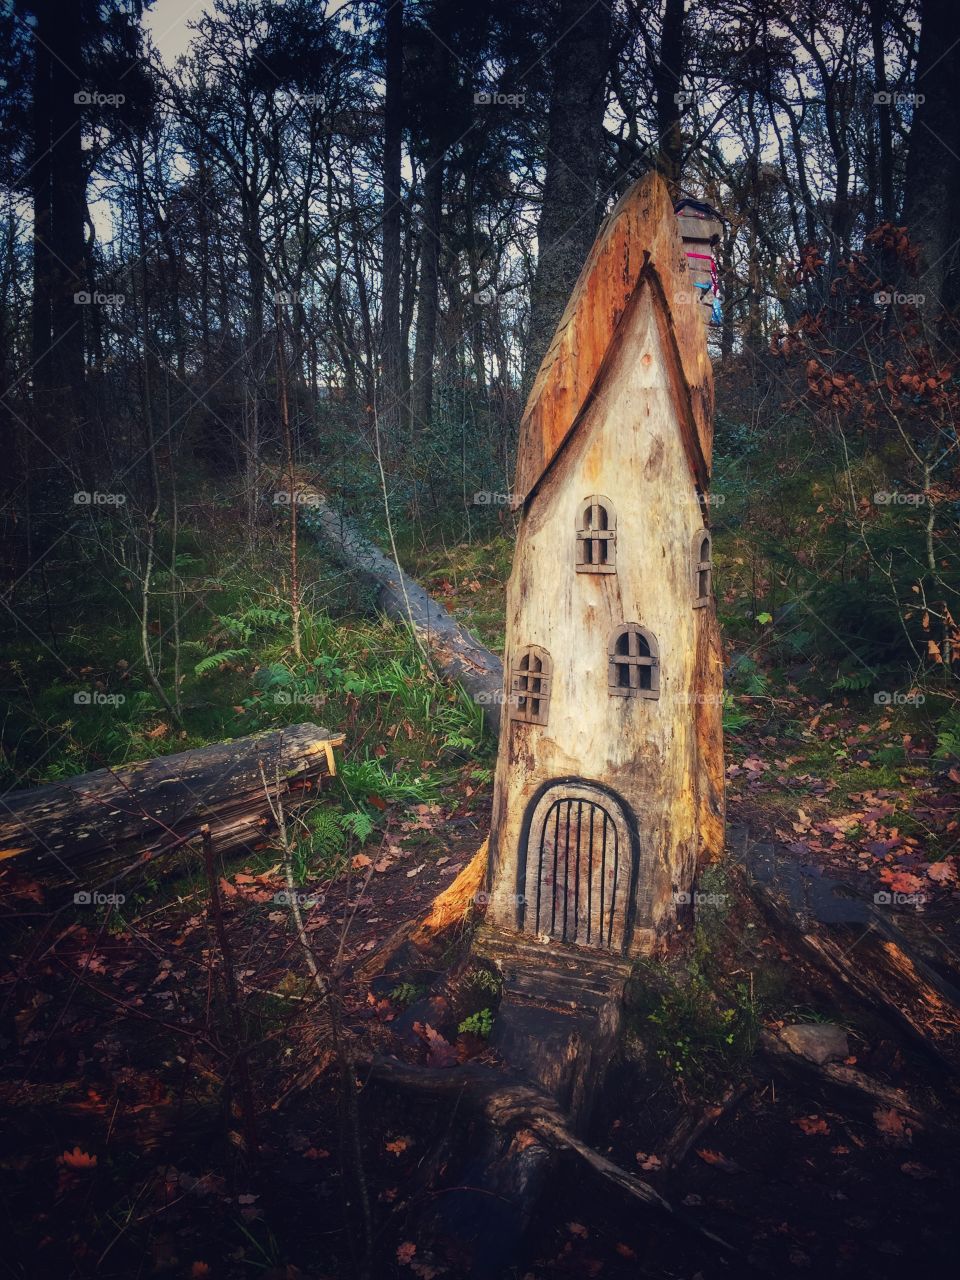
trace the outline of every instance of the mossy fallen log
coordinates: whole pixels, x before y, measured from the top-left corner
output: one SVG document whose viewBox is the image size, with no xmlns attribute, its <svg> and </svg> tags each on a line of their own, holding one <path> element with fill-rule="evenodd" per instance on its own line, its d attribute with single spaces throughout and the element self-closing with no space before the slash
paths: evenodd
<svg viewBox="0 0 960 1280">
<path fill-rule="evenodd" d="M 250 850 L 267 838 L 273 823 L 272 807 L 279 799 L 288 810 L 310 797 L 336 772 L 334 750 L 344 739 L 312 723 L 301 724 L 114 768 L 107 768 L 5 795 L 0 820 L 0 860 L 15 859 L 17 867 L 39 876 L 47 888 L 68 887 L 88 891 L 175 852 L 199 837 L 201 825 L 208 824 L 219 854 Z"/>
</svg>

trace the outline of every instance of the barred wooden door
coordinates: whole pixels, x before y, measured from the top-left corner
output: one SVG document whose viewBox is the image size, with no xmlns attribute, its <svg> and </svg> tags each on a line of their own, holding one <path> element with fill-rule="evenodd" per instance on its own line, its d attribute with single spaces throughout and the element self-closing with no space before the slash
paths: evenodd
<svg viewBox="0 0 960 1280">
<path fill-rule="evenodd" d="M 557 784 L 536 800 L 528 827 L 525 855 L 525 900 L 523 930 L 576 945 L 620 951 L 626 946 L 634 856 L 633 840 L 623 809 L 616 799 L 600 789 L 584 784 Z"/>
</svg>

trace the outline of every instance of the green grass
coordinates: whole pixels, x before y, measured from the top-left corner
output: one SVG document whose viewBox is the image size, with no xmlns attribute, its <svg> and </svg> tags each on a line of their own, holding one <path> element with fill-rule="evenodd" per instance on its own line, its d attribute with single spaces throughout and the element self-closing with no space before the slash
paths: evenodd
<svg viewBox="0 0 960 1280">
<path fill-rule="evenodd" d="M 448 688 L 428 666 L 407 629 L 336 604 L 352 602 L 339 573 L 306 538 L 300 551 L 304 589 L 301 660 L 292 653 L 289 604 L 282 593 L 286 565 L 281 547 L 266 540 L 258 553 L 244 547 L 242 527 L 221 524 L 207 536 L 183 533 L 178 564 L 181 575 L 179 687 L 184 729 L 180 732 L 146 679 L 141 662 L 137 590 L 131 579 L 110 564 L 91 564 L 78 572 L 68 625 L 45 629 L 41 609 L 20 609 L 25 625 L 8 646 L 0 671 L 6 714 L 0 786 L 25 786 L 305 721 L 348 732 L 337 786 L 297 836 L 293 855 L 297 879 L 335 874 L 383 821 L 383 807 L 436 801 L 466 757 L 482 772 L 492 765 L 492 746 L 483 731 L 483 714 L 461 691 Z M 157 609 L 151 613 L 151 637 L 163 687 L 173 701 L 174 671 L 170 600 L 158 578 Z"/>
</svg>

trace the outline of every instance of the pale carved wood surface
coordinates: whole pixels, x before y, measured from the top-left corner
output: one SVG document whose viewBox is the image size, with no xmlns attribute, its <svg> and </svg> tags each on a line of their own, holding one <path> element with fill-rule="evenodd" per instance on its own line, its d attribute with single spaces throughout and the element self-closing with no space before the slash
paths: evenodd
<svg viewBox="0 0 960 1280">
<path fill-rule="evenodd" d="M 632 921 L 618 921 L 610 945 L 616 951 L 625 940 L 631 953 L 653 950 L 673 930 L 678 912 L 677 895 L 691 890 L 698 866 L 723 846 L 723 770 L 721 732 L 722 663 L 714 606 L 698 607 L 696 574 L 711 437 L 712 381 L 699 310 L 687 285 L 673 209 L 659 179 L 646 179 L 628 193 L 601 233 L 532 392 L 522 429 L 517 491 L 528 494 L 507 595 L 507 670 L 525 645 L 542 645 L 553 662 L 547 725 L 504 723 L 501 733 L 491 835 L 491 924 L 538 933 L 541 923 L 528 905 L 537 877 L 523 864 L 525 815 L 541 788 L 554 779 L 602 783 L 625 801 L 637 820 L 636 867 Z M 618 627 L 635 622 L 655 635 L 659 652 L 659 698 L 610 696 L 607 646 Z M 577 573 L 576 531 L 584 501 L 596 493 L 608 496 L 616 515 L 616 573 Z M 518 894 L 527 899 L 524 916 L 518 910 Z M 583 941 L 575 928 L 566 940 Z"/>
<path fill-rule="evenodd" d="M 610 213 L 585 264 L 533 386 L 521 424 L 515 492 L 520 502 L 529 497 L 579 418 L 604 371 L 621 324 L 642 273 L 649 272 L 663 293 L 669 341 L 675 346 L 685 388 L 682 411 L 688 420 L 690 456 L 699 455 L 704 488 L 709 474 L 713 429 L 713 381 L 700 306 L 693 288 L 668 189 L 659 177 L 651 173 L 632 186 Z"/>
</svg>

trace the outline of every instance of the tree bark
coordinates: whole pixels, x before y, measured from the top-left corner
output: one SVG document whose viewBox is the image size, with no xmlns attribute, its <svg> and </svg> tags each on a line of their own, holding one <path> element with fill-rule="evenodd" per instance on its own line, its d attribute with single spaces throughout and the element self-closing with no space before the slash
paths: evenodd
<svg viewBox="0 0 960 1280">
<path fill-rule="evenodd" d="M 685 45 L 684 0 L 666 0 L 663 17 L 659 60 L 654 70 L 658 135 L 657 161 L 659 171 L 666 181 L 672 198 L 676 201 L 679 196 L 683 155 L 681 118 L 683 106 L 676 96 L 681 92 L 685 62 Z"/>
<path fill-rule="evenodd" d="M 597 189 L 610 39 L 610 6 L 590 0 L 562 0 L 559 15 L 559 38 L 556 48 L 548 127 L 542 208 L 538 226 L 538 262 L 531 292 L 531 315 L 525 355 L 524 392 L 529 390 L 593 242 L 597 225 Z"/>
<path fill-rule="evenodd" d="M 401 238 L 402 71 L 403 53 L 403 0 L 384 0 L 385 66 L 382 241 L 382 280 L 381 387 L 378 410 L 380 423 L 389 453 L 393 453 L 399 446 L 399 431 L 402 420 L 402 385 L 400 287 L 402 265 Z"/>
<path fill-rule="evenodd" d="M 951 0 L 921 0 L 922 20 L 915 91 L 925 99 L 916 105 L 908 146 L 903 219 L 914 242 L 920 247 L 922 272 L 918 291 L 925 297 L 924 308 L 934 309 L 940 304 L 950 309 L 958 299 L 958 258 L 955 231 L 956 204 L 960 193 L 960 105 L 956 88 L 960 78 L 960 53 L 956 41 L 956 10 Z"/>
<path fill-rule="evenodd" d="M 416 342 L 411 393 L 411 431 L 414 441 L 419 430 L 430 428 L 433 394 L 433 371 L 436 343 L 438 304 L 439 239 L 441 215 L 444 165 L 442 149 L 432 146 L 428 156 L 428 170 L 424 177 L 420 272 L 417 312 Z"/>
<path fill-rule="evenodd" d="M 43 877 L 45 886 L 92 890 L 102 881 L 124 875 L 199 838 L 202 825 L 209 824 L 219 853 L 249 849 L 261 843 L 270 830 L 271 810 L 268 800 L 283 797 L 285 810 L 335 772 L 333 750 L 344 738 L 312 724 L 302 724 L 113 769 L 101 770 L 7 795 L 0 825 L 0 861 L 11 858 Z"/>
<path fill-rule="evenodd" d="M 895 215 L 893 177 L 893 153 L 891 108 L 887 91 L 887 81 L 884 51 L 884 33 L 885 5 L 884 0 L 870 0 L 870 16 L 876 92 L 880 97 L 878 109 L 878 211 L 881 222 L 891 220 Z"/>
</svg>

